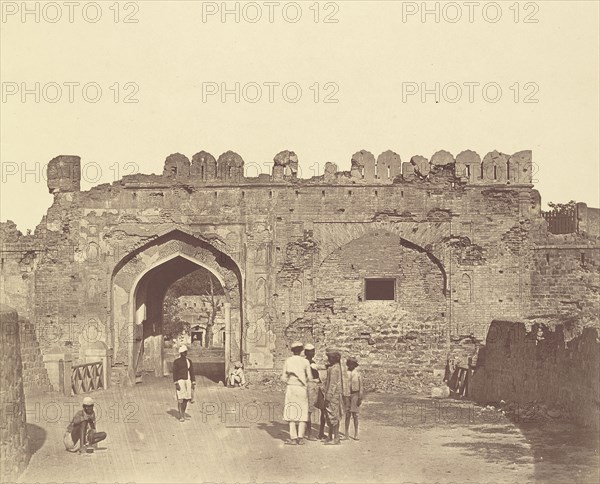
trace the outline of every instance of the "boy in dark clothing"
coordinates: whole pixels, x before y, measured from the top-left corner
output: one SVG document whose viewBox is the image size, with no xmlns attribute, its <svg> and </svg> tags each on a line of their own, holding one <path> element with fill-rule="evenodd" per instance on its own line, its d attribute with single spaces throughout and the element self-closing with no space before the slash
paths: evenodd
<svg viewBox="0 0 600 484">
<path fill-rule="evenodd" d="M 335 445 L 339 445 L 340 441 L 339 430 L 340 422 L 344 414 L 343 398 L 344 392 L 344 374 L 343 376 L 340 362 L 341 358 L 341 352 L 329 349 L 325 351 L 328 359 L 327 377 L 324 386 L 325 408 L 326 418 L 329 428 L 333 430 L 333 440 L 327 441 L 324 444 Z"/>
<path fill-rule="evenodd" d="M 67 451 L 72 452 L 86 453 L 87 446 L 94 446 L 99 442 L 105 439 L 107 435 L 105 432 L 96 432 L 96 418 L 94 410 L 94 403 L 91 397 L 85 397 L 83 401 L 83 410 L 79 410 L 74 416 L 67 429 L 64 435 L 63 440 Z"/>
<path fill-rule="evenodd" d="M 193 403 L 193 392 L 195 388 L 195 377 L 193 365 L 191 361 L 187 356 L 187 347 L 183 344 L 179 349 L 180 357 L 174 360 L 173 367 L 173 380 L 175 384 L 177 400 L 178 400 L 179 420 L 182 423 L 185 419 L 185 411 L 189 400 Z"/>
<path fill-rule="evenodd" d="M 323 412 L 318 405 L 320 391 L 322 393 L 319 369 L 314 360 L 316 348 L 310 343 L 305 345 L 304 349 L 305 357 L 309 361 L 311 372 L 311 377 L 308 381 L 307 389 L 309 405 L 309 410 L 306 432 L 306 436 L 307 440 L 315 441 L 317 439 L 311 436 L 312 430 L 312 424 L 313 418 L 320 410 L 323 422 L 325 419 Z"/>
<path fill-rule="evenodd" d="M 319 428 L 318 439 L 324 441 L 332 441 L 332 434 L 333 430 L 330 425 L 328 431 L 328 436 L 325 435 L 325 427 L 327 422 L 325 406 L 323 388 L 322 387 L 318 389 L 322 396 L 322 402 L 318 402 L 322 405 L 319 406 L 320 412 L 320 423 Z M 326 363 L 324 368 L 326 371 L 329 367 L 329 363 Z"/>
</svg>

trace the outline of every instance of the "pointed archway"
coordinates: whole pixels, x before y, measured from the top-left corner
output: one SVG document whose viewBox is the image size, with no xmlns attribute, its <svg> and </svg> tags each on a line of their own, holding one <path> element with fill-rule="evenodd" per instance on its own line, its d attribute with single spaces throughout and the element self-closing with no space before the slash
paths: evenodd
<svg viewBox="0 0 600 484">
<path fill-rule="evenodd" d="M 115 268 L 112 279 L 112 341 L 114 350 L 113 363 L 118 366 L 126 367 L 129 383 L 133 383 L 140 374 L 145 358 L 145 366 L 153 369 L 155 375 L 162 376 L 164 372 L 162 317 L 162 304 L 167 290 L 175 281 L 200 268 L 208 270 L 221 283 L 225 296 L 224 310 L 225 324 L 225 372 L 231 361 L 240 360 L 243 354 L 242 333 L 243 322 L 242 299 L 242 275 L 238 266 L 229 255 L 218 249 L 208 241 L 181 231 L 176 230 L 157 238 L 127 255 Z"/>
</svg>

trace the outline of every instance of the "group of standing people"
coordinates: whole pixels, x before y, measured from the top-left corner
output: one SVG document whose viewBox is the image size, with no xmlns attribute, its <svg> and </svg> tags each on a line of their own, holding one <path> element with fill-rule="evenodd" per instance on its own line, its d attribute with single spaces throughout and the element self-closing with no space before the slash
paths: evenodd
<svg viewBox="0 0 600 484">
<path fill-rule="evenodd" d="M 350 356 L 346 361 L 347 371 L 342 369 L 340 351 L 326 348 L 327 364 L 321 368 L 314 362 L 316 348 L 311 344 L 304 345 L 296 340 L 291 346 L 292 356 L 286 359 L 281 378 L 286 384 L 284 411 L 284 419 L 289 422 L 289 437 L 285 443 L 291 445 L 301 445 L 305 443 L 305 439 L 313 441 L 321 439 L 325 444 L 340 445 L 340 425 L 345 415 L 345 428 L 344 439 L 349 437 L 350 419 L 354 424 L 354 439 L 358 441 L 358 415 L 364 392 L 362 377 L 358 370 L 358 360 Z M 76 413 L 64 435 L 65 446 L 68 451 L 85 453 L 88 447 L 93 446 L 106 438 L 106 432 L 96 432 L 95 421 L 94 402 L 89 396 L 83 399 L 83 409 Z M 195 375 L 193 364 L 187 356 L 187 347 L 183 344 L 179 349 L 179 357 L 173 363 L 173 378 L 178 406 L 178 417 L 181 422 L 185 421 L 187 403 L 194 403 Z M 242 362 L 233 366 L 234 370 L 230 376 L 231 384 L 246 385 Z M 312 424 L 318 412 L 320 415 L 319 433 L 317 438 L 312 437 Z M 321 371 L 326 371 L 326 378 L 321 380 Z M 327 437 L 325 433 L 325 425 L 329 427 Z"/>
<path fill-rule="evenodd" d="M 345 428 L 344 439 L 349 437 L 350 419 L 354 424 L 354 439 L 358 441 L 358 415 L 364 392 L 362 377 L 358 369 L 358 360 L 350 356 L 346 362 L 347 370 L 342 369 L 341 352 L 333 349 L 326 349 L 327 365 L 321 369 L 314 361 L 316 348 L 311 344 L 304 345 L 298 341 L 291 343 L 292 356 L 286 359 L 280 379 L 286 383 L 284 410 L 284 419 L 289 422 L 289 437 L 285 443 L 289 445 L 302 445 L 307 440 L 315 441 L 321 439 L 328 445 L 340 445 L 340 425 L 345 416 Z M 320 415 L 319 433 L 316 439 L 312 435 L 312 423 L 318 412 Z M 325 380 L 321 379 L 321 370 L 326 371 Z M 325 425 L 328 425 L 328 436 L 325 435 Z"/>
</svg>

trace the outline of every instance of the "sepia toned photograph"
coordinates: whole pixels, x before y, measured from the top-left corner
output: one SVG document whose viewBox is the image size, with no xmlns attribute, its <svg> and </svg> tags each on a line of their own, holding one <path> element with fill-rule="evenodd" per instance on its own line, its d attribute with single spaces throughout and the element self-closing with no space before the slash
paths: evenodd
<svg viewBox="0 0 600 484">
<path fill-rule="evenodd" d="M 600 4 L 598 0 L 420 1 L 381 0 L 215 1 L 188 0 L 0 1 L 0 451 L 0 482 L 17 484 L 261 484 L 598 484 L 600 473 Z"/>
</svg>

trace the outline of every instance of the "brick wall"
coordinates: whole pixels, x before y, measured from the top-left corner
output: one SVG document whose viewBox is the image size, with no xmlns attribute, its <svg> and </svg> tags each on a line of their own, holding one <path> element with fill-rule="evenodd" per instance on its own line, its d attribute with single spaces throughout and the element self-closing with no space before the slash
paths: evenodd
<svg viewBox="0 0 600 484">
<path fill-rule="evenodd" d="M 583 233 L 592 238 L 600 238 L 600 209 L 589 207 L 584 203 L 580 202 L 576 204 L 577 229 L 579 233 Z"/>
<path fill-rule="evenodd" d="M 471 384 L 471 397 L 476 401 L 482 403 L 514 402 L 522 405 L 532 402 L 536 402 L 559 408 L 571 419 L 579 423 L 596 429 L 600 428 L 600 411 L 598 404 L 600 397 L 600 345 L 596 328 L 586 328 L 582 334 L 566 342 L 562 326 L 558 325 L 554 331 L 542 326 L 536 326 L 528 333 L 522 323 L 503 321 L 492 321 L 485 346 L 480 352 Z"/>
<path fill-rule="evenodd" d="M 20 319 L 19 323 L 20 327 L 20 339 L 22 363 L 23 386 L 26 395 L 33 395 L 38 393 L 51 392 L 53 389 L 49 379 L 47 371 L 43 361 L 42 353 L 37 340 L 35 325 L 26 319 Z"/>
<path fill-rule="evenodd" d="M 531 275 L 531 311 L 527 320 L 544 322 L 552 326 L 559 324 L 563 325 L 567 340 L 581 334 L 583 327 L 592 326 L 600 330 L 600 322 L 598 316 L 600 312 L 600 248 L 577 236 L 552 236 L 545 240 L 546 245 L 536 245 L 532 259 L 533 263 Z"/>
<path fill-rule="evenodd" d="M 417 156 L 402 165 L 398 156 L 388 151 L 378 158 L 363 150 L 353 155 L 349 172 L 328 164 L 324 175 L 303 180 L 296 177 L 296 155 L 282 152 L 275 157 L 273 176 L 245 177 L 240 175 L 241 158 L 230 152 L 217 159 L 201 152 L 190 161 L 181 154 L 168 157 L 163 175 L 134 175 L 84 192 L 78 191 L 76 173 L 71 180 L 54 180 L 49 186 L 55 201 L 32 236 L 21 236 L 11 224 L 4 224 L 3 254 L 11 284 L 4 284 L 2 299 L 18 301 L 34 323 L 42 353 L 58 346 L 69 349 L 76 363 L 82 360 L 85 347 L 98 339 L 126 363 L 127 352 L 117 348 L 123 329 L 126 337 L 134 336 L 116 323 L 132 326 L 129 298 L 141 266 L 148 269 L 168 251 L 173 238 L 184 236 L 189 255 L 196 258 L 198 245 L 218 254 L 212 268 L 219 271 L 220 260 L 231 260 L 234 267 L 227 269 L 240 277 L 238 294 L 231 299 L 233 337 L 238 338 L 247 370 L 276 370 L 300 321 L 310 321 L 316 334 L 332 334 L 331 319 L 339 330 L 332 341 L 365 358 L 365 371 L 387 369 L 382 380 L 428 382 L 432 366 L 442 366 L 452 338 L 468 335 L 484 338 L 489 320 L 501 317 L 521 317 L 527 313 L 530 297 L 529 273 L 532 219 L 540 218 L 537 196 L 530 183 L 531 152 L 521 152 L 510 156 L 492 151 L 482 159 L 470 150 L 455 157 L 442 151 L 430 160 Z M 397 299 L 391 304 L 358 300 L 366 277 L 394 277 L 397 282 Z M 328 316 L 315 310 L 326 299 L 333 300 Z M 67 158 L 64 166 L 77 167 L 77 159 Z M 194 163 L 206 164 L 211 169 L 196 171 Z M 232 350 L 232 360 L 240 359 L 240 349 Z"/>
<path fill-rule="evenodd" d="M 586 223 L 586 230 L 589 235 L 597 238 L 600 237 L 600 208 L 594 208 L 588 207 L 587 211 L 588 211 Z"/>
<path fill-rule="evenodd" d="M 2 303 L 0 307 L 0 325 L 1 351 L 0 380 L 2 388 L 0 395 L 0 479 L 3 483 L 15 480 L 28 464 L 30 458 L 26 428 L 26 416 L 25 397 L 23 389 L 23 368 L 21 358 L 18 316 L 16 311 Z"/>
</svg>

